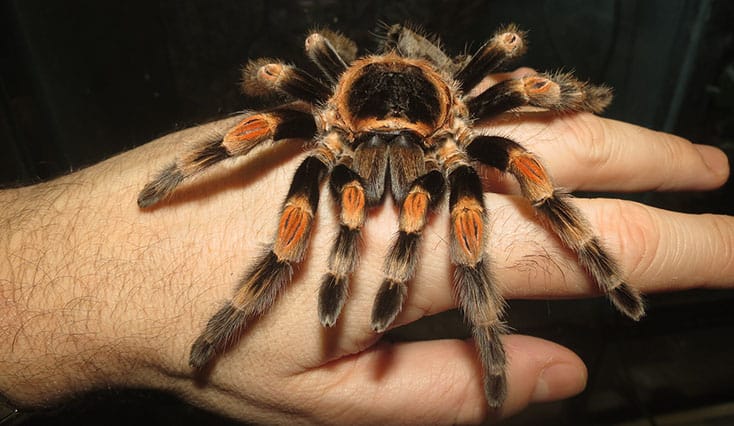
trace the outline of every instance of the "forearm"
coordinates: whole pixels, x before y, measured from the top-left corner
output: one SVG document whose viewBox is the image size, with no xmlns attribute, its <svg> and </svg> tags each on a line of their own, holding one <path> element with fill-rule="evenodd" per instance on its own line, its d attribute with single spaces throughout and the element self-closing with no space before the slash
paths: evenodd
<svg viewBox="0 0 734 426">
<path fill-rule="evenodd" d="M 0 392 L 18 406 L 43 406 L 89 389 L 107 387 L 157 387 L 187 394 L 194 389 L 187 361 L 189 344 L 212 309 L 229 296 L 233 277 L 240 273 L 245 261 L 257 255 L 261 249 L 259 241 L 272 230 L 252 223 L 251 215 L 242 215 L 241 206 L 248 205 L 264 218 L 281 204 L 275 196 L 254 204 L 251 198 L 276 184 L 287 187 L 288 171 L 274 171 L 265 185 L 254 177 L 263 171 L 249 166 L 247 173 L 254 173 L 252 185 L 241 188 L 242 175 L 227 173 L 205 179 L 206 185 L 191 185 L 159 209 L 143 211 L 136 204 L 137 194 L 149 177 L 173 159 L 180 145 L 216 135 L 231 127 L 234 118 L 173 134 L 83 170 L 46 183 L 23 188 L 0 191 L 0 299 Z M 295 167 L 297 158 L 290 158 L 287 167 Z M 205 193 L 206 204 L 196 202 Z"/>
<path fill-rule="evenodd" d="M 175 220 L 176 215 L 159 215 L 160 220 L 147 220 L 134 203 L 137 191 L 151 170 L 170 160 L 170 148 L 192 134 L 171 136 L 72 174 L 34 186 L 0 191 L 0 307 L 0 392 L 19 405 L 45 405 L 76 392 L 103 386 L 168 386 L 158 370 L 172 362 L 166 358 L 176 351 L 177 324 L 187 312 L 165 312 L 162 298 L 183 297 L 170 282 L 175 275 L 178 280 L 191 269 L 187 259 L 177 259 L 171 247 L 180 241 L 166 237 L 166 217 Z M 198 131 L 218 131 L 211 128 Z"/>
<path fill-rule="evenodd" d="M 106 319 L 111 310 L 128 309 L 123 306 L 110 306 L 109 292 L 116 288 L 120 291 L 130 284 L 132 268 L 124 266 L 129 259 L 114 257 L 124 250 L 124 242 L 129 242 L 131 235 L 120 235 L 120 227 L 113 223 L 124 219 L 110 208 L 110 200 L 100 199 L 94 180 L 99 170 L 89 170 L 31 187 L 3 191 L 0 195 L 2 210 L 2 263 L 0 271 L 2 275 L 2 311 L 0 332 L 0 391 L 19 405 L 43 405 L 69 394 L 119 379 L 130 362 L 119 347 L 130 342 L 112 342 Z"/>
</svg>

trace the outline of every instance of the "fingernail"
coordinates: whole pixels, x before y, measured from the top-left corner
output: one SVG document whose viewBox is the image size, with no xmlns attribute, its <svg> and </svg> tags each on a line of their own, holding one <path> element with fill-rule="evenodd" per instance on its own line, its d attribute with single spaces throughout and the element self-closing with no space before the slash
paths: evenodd
<svg viewBox="0 0 734 426">
<path fill-rule="evenodd" d="M 695 145 L 704 162 L 712 172 L 718 176 L 729 175 L 729 163 L 728 158 L 723 151 L 715 147 L 707 145 Z"/>
<path fill-rule="evenodd" d="M 575 365 L 564 363 L 555 363 L 545 368 L 538 377 L 532 397 L 532 402 L 542 402 L 553 401 L 569 397 L 577 394 L 585 388 L 586 380 L 586 372 Z"/>
</svg>

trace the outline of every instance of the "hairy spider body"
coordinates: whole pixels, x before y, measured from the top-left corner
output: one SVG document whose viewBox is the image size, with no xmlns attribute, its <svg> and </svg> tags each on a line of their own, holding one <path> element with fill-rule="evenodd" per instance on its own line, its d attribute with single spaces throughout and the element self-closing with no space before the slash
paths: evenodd
<svg viewBox="0 0 734 426">
<path fill-rule="evenodd" d="M 306 53 L 321 73 L 318 77 L 279 61 L 254 60 L 243 70 L 243 90 L 252 95 L 282 94 L 287 102 L 265 111 L 250 113 L 221 139 L 191 149 L 163 170 L 142 190 L 137 203 L 142 207 L 153 205 L 174 191 L 179 184 L 223 160 L 247 154 L 257 145 L 296 138 L 304 140 L 313 148 L 296 171 L 284 203 L 272 245 L 240 281 L 231 300 L 215 313 L 191 348 L 190 365 L 200 369 L 234 340 L 246 325 L 267 311 L 291 279 L 292 267 L 304 258 L 322 185 L 326 178 L 339 212 L 339 229 L 320 288 L 318 308 L 321 324 L 333 327 L 348 296 L 349 280 L 358 263 L 358 241 L 370 207 L 379 205 L 389 191 L 400 209 L 397 235 L 384 261 L 384 279 L 374 301 L 371 323 L 376 332 L 387 330 L 400 312 L 417 264 L 422 233 L 431 212 L 447 194 L 450 219 L 450 257 L 455 267 L 454 284 L 457 303 L 471 325 L 485 376 L 485 392 L 490 406 L 499 407 L 506 397 L 506 358 L 500 337 L 505 331 L 501 320 L 504 303 L 494 283 L 485 254 L 487 213 L 481 182 L 473 164 L 477 162 L 510 173 L 518 180 L 522 193 L 561 241 L 578 256 L 579 261 L 618 309 L 635 320 L 644 314 L 641 296 L 623 281 L 612 258 L 608 255 L 582 215 L 554 185 L 538 159 L 519 144 L 504 137 L 481 135 L 472 128 L 473 122 L 527 105 L 559 111 L 601 111 L 612 99 L 609 89 L 580 82 L 567 74 L 539 75 L 505 80 L 475 95 L 472 90 L 488 75 L 524 51 L 523 33 L 512 26 L 500 30 L 471 57 L 449 58 L 436 43 L 406 27 L 398 25 L 387 28 L 380 54 L 357 58 L 355 44 L 340 34 L 327 31 L 311 34 L 306 40 Z"/>
</svg>

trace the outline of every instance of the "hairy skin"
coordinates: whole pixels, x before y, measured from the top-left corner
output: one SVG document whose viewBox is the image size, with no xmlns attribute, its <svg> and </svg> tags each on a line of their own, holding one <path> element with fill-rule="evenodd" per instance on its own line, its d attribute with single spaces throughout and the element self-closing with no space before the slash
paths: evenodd
<svg viewBox="0 0 734 426">
<path fill-rule="evenodd" d="M 0 392 L 21 407 L 47 406 L 91 389 L 107 387 L 142 387 L 168 390 L 199 406 L 233 417 L 256 422 L 477 422 L 488 416 L 477 360 L 471 342 L 452 340 L 392 344 L 379 341 L 369 326 L 371 302 L 379 286 L 379 271 L 397 226 L 397 211 L 391 203 L 373 213 L 363 232 L 365 249 L 338 327 L 323 331 L 317 316 L 318 287 L 337 225 L 332 208 L 318 209 L 310 253 L 296 273 L 293 283 L 270 313 L 247 330 L 238 347 L 220 357 L 203 384 L 187 365 L 188 348 L 209 317 L 230 294 L 243 266 L 249 264 L 276 230 L 275 216 L 300 156 L 298 143 L 235 161 L 182 188 L 172 199 L 149 211 L 140 211 L 135 202 L 140 185 L 170 159 L 180 144 L 222 133 L 238 120 L 234 118 L 173 134 L 70 175 L 30 187 L 0 191 L 0 349 Z M 542 157 L 559 185 L 570 190 L 703 190 L 718 187 L 728 178 L 727 158 L 715 148 L 693 145 L 680 138 L 585 114 L 569 116 L 529 113 L 492 122 L 497 133 L 511 136 Z M 734 286 L 734 219 L 727 216 L 678 214 L 622 200 L 574 200 L 619 260 L 625 276 L 644 292 L 680 290 L 695 287 L 720 288 Z M 513 195 L 486 194 L 486 202 L 491 214 L 489 249 L 505 297 L 542 298 L 596 296 L 593 285 L 559 243 L 535 221 L 530 207 Z M 524 336 L 506 336 L 510 387 L 507 402 L 496 416 L 510 416 L 530 403 L 562 399 L 582 391 L 587 373 L 577 356 L 554 343 Z M 426 229 L 421 262 L 396 326 L 453 308 L 447 247 L 448 214 L 441 208 Z M 333 202 L 324 189 L 324 207 Z"/>
</svg>

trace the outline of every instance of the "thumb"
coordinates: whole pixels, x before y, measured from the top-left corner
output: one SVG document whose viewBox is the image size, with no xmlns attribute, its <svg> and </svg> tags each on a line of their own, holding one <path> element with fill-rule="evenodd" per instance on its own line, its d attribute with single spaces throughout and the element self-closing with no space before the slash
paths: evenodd
<svg viewBox="0 0 734 426">
<path fill-rule="evenodd" d="M 585 386 L 587 374 L 584 364 L 573 352 L 552 342 L 528 336 L 513 335 L 503 337 L 509 360 L 508 371 L 509 386 L 507 399 L 503 407 L 496 412 L 490 412 L 484 395 L 481 368 L 471 341 L 449 340 L 391 343 L 382 342 L 363 352 L 334 361 L 318 369 L 303 373 L 311 384 L 307 388 L 321 389 L 318 412 L 326 416 L 324 420 L 348 423 L 477 423 L 488 417 L 503 418 L 518 412 L 532 402 L 546 402 L 570 397 L 582 391 Z"/>
</svg>

